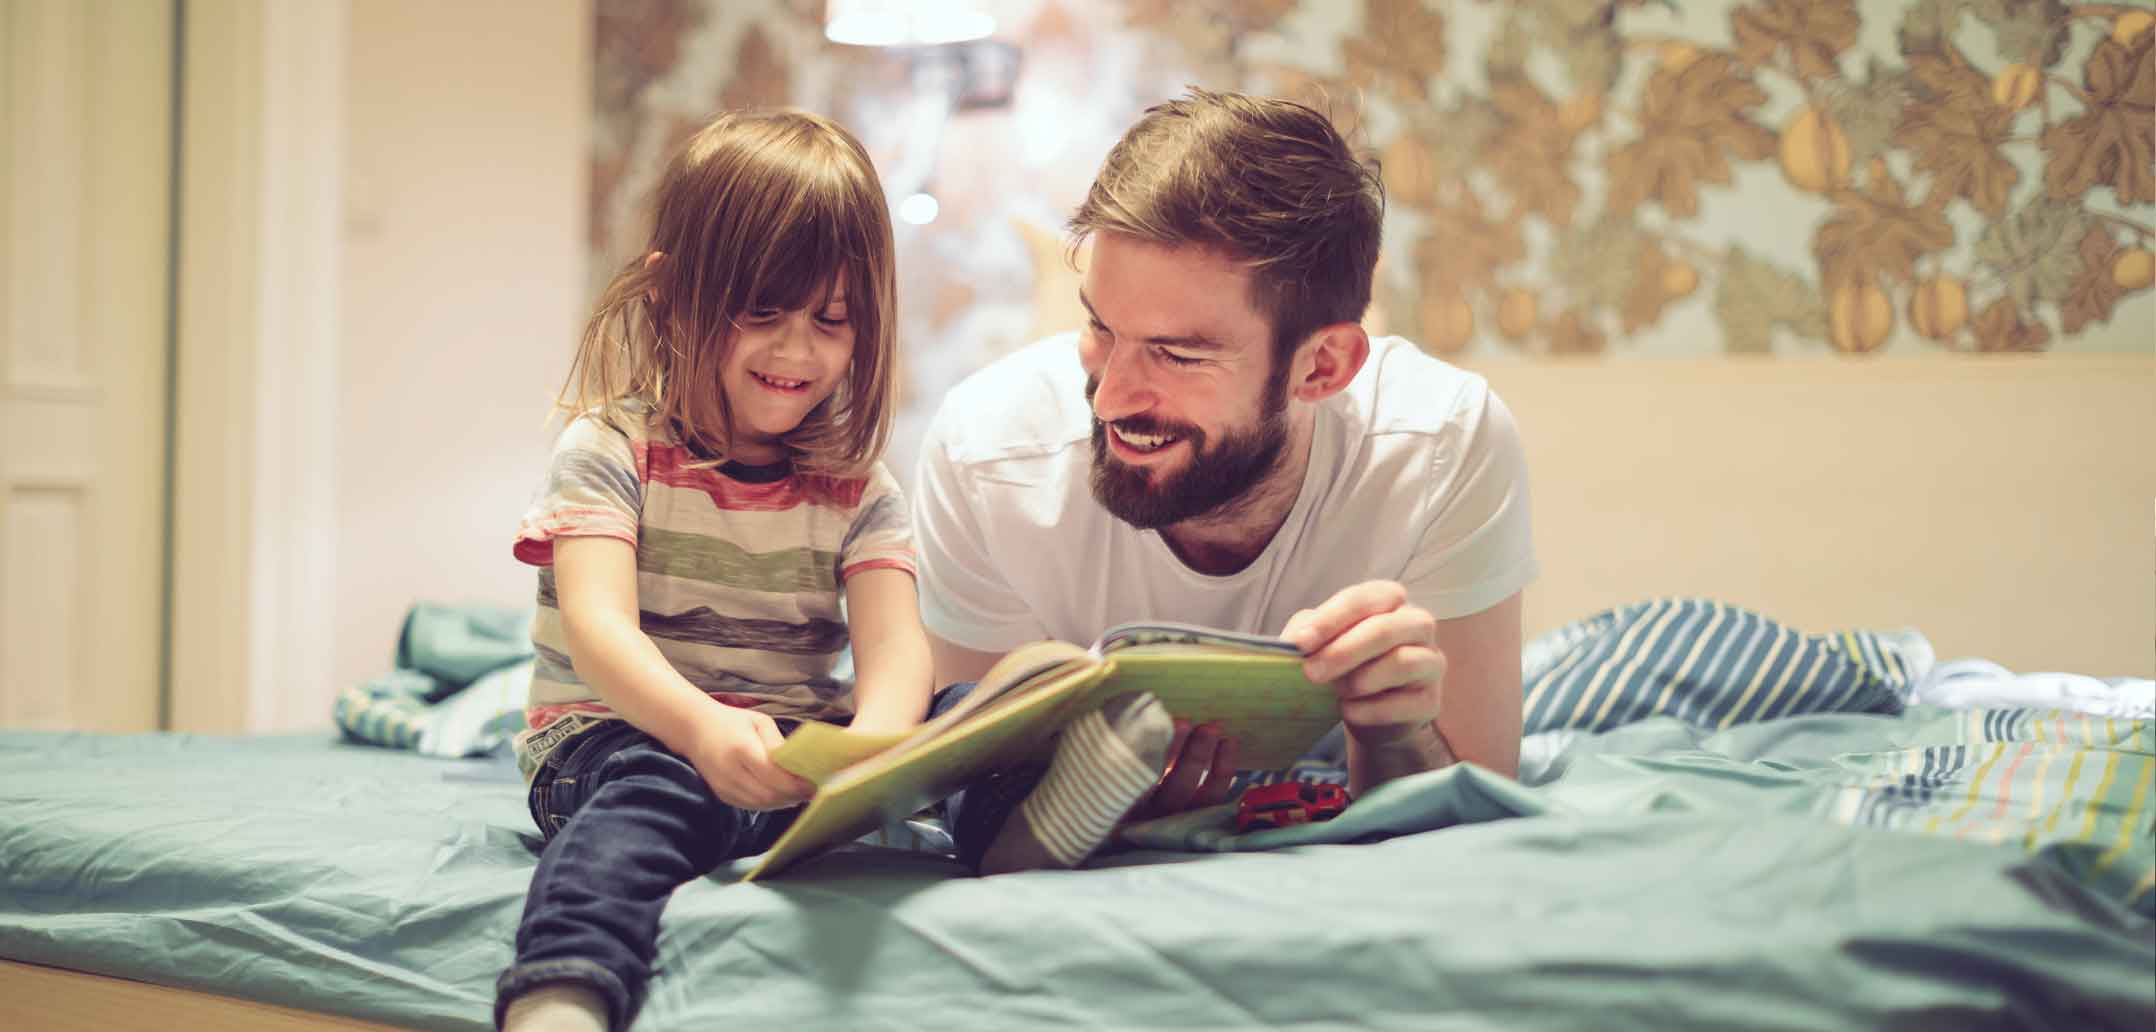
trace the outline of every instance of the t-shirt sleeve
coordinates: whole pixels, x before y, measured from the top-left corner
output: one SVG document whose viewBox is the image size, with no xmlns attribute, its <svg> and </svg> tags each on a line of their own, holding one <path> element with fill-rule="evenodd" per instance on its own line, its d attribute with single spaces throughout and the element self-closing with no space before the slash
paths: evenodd
<svg viewBox="0 0 2156 1032">
<path fill-rule="evenodd" d="M 926 436 L 920 452 L 913 503 L 914 523 L 920 546 L 920 596 L 923 624 L 930 633 L 961 648 L 1000 653 L 1048 636 L 1038 617 L 997 569 L 985 531 L 987 515 L 966 481 L 964 468 L 951 459 L 945 435 L 951 431 L 948 418 L 938 418 Z"/>
<path fill-rule="evenodd" d="M 557 439 L 545 480 L 538 495 L 521 520 L 512 551 L 518 560 L 537 566 L 552 565 L 555 540 L 565 537 L 591 536 L 612 537 L 637 545 L 643 491 L 634 445 L 627 435 L 593 416 L 580 416 L 569 424 Z"/>
<path fill-rule="evenodd" d="M 1429 478 L 1433 493 L 1417 548 L 1401 577 L 1410 600 L 1440 619 L 1464 618 L 1494 606 L 1524 588 L 1539 572 L 1532 543 L 1528 479 L 1523 448 L 1512 415 L 1497 395 L 1485 388 L 1463 418 L 1459 447 L 1434 450 Z"/>
<path fill-rule="evenodd" d="M 897 569 L 916 575 L 915 547 L 910 515 L 904 495 L 895 479 L 879 462 L 874 468 L 840 550 L 839 575 L 842 581 L 858 573 L 874 569 Z"/>
</svg>

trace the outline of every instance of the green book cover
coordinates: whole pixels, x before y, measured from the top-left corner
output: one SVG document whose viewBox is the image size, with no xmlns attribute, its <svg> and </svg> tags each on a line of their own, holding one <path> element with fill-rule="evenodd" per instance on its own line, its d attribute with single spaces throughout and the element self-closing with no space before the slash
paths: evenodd
<svg viewBox="0 0 2156 1032">
<path fill-rule="evenodd" d="M 768 877 L 808 854 L 910 816 L 954 791 L 975 774 L 1033 757 L 1045 758 L 1049 741 L 1065 723 L 1094 710 L 1109 697 L 1131 692 L 1151 692 L 1172 715 L 1194 724 L 1217 721 L 1238 746 L 1238 767 L 1273 770 L 1292 764 L 1340 720 L 1336 693 L 1303 677 L 1300 654 L 1291 643 L 1275 639 L 1165 623 L 1118 626 L 1090 650 L 1052 641 L 1024 646 L 1001 659 L 962 704 L 904 735 L 859 735 L 831 725 L 806 724 L 772 755 L 777 764 L 818 784 L 817 792 L 800 816 L 746 877 Z"/>
</svg>

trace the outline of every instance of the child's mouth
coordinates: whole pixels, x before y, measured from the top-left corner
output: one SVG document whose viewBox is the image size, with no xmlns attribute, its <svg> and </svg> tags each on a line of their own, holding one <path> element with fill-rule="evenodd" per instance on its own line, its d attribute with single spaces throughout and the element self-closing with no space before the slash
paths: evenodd
<svg viewBox="0 0 2156 1032">
<path fill-rule="evenodd" d="M 784 378 L 753 371 L 749 374 L 761 385 L 778 392 L 792 394 L 803 393 L 807 388 L 810 381 Z"/>
</svg>

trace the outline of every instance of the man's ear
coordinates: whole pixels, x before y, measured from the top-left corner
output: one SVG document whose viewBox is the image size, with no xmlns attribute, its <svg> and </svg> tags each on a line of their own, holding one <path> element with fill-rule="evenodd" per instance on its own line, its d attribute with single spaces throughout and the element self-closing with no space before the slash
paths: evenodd
<svg viewBox="0 0 2156 1032">
<path fill-rule="evenodd" d="M 1343 322 L 1320 327 L 1296 353 L 1291 382 L 1291 393 L 1296 399 L 1307 402 L 1320 401 L 1345 389 L 1360 371 L 1367 359 L 1369 351 L 1369 336 L 1359 323 Z"/>
</svg>

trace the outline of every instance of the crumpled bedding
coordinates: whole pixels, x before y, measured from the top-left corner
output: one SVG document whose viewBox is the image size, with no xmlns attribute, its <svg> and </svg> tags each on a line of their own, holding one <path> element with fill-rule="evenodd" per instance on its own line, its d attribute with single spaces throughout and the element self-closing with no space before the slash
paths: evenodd
<svg viewBox="0 0 2156 1032">
<path fill-rule="evenodd" d="M 2146 1028 L 2156 1016 L 2156 927 L 2130 884 L 2151 876 L 2148 726 L 1920 711 L 1905 716 L 1817 715 L 1709 734 L 1667 719 L 1571 741 L 1525 786 L 1464 766 L 1394 783 L 1312 837 L 1217 854 L 1144 849 L 1112 855 L 1090 870 L 969 879 L 942 857 L 859 847 L 810 860 L 770 883 L 737 884 L 746 860 L 682 888 L 666 913 L 657 980 L 638 1029 L 1373 1028 L 1871 1028 L 1910 1027 Z M 305 737 L 241 739 L 0 733 L 0 955 L 419 1028 L 483 1029 L 533 862 L 521 787 L 506 762 L 447 761 Z M 2033 849 L 2016 836 L 2049 825 L 2058 837 Z M 1962 757 L 1965 781 L 1936 777 L 1952 755 Z"/>
</svg>

